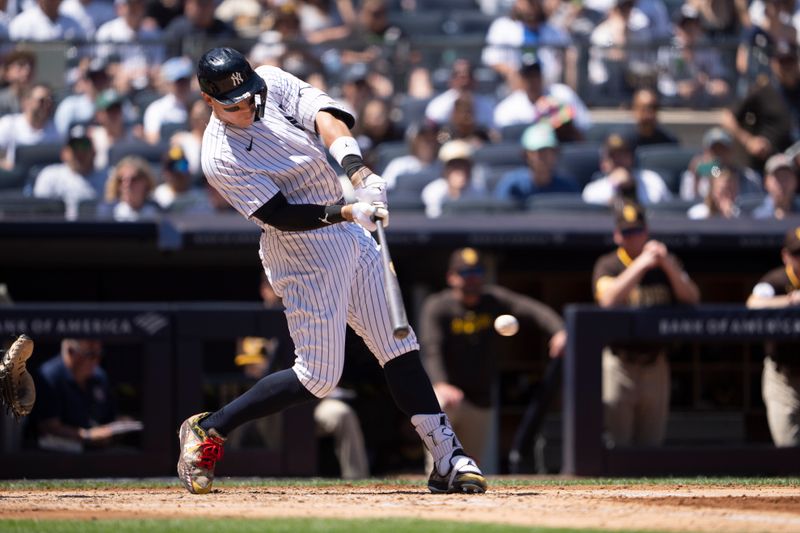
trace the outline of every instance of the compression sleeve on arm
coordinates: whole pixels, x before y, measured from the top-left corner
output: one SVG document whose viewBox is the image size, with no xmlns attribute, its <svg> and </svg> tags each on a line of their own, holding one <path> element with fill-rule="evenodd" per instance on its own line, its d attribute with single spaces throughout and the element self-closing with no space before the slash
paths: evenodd
<svg viewBox="0 0 800 533">
<path fill-rule="evenodd" d="M 278 193 L 267 202 L 254 212 L 252 216 L 282 231 L 304 231 L 316 229 L 335 223 L 341 222 L 345 220 L 342 214 L 343 206 L 339 205 L 328 206 L 312 204 L 289 204 L 283 193 Z"/>
</svg>

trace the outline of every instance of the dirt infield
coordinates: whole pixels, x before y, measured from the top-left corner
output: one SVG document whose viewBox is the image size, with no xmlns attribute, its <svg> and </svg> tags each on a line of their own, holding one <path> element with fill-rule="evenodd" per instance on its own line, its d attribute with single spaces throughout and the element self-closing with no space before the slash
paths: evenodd
<svg viewBox="0 0 800 533">
<path fill-rule="evenodd" d="M 254 518 L 286 517 L 357 518 L 397 517 L 502 523 L 528 526 L 587 527 L 619 530 L 646 529 L 669 531 L 746 532 L 760 531 L 800 532 L 800 487 L 660 485 L 593 486 L 557 485 L 537 486 L 535 481 L 526 485 L 495 486 L 485 496 L 429 495 L 421 480 L 419 485 L 398 484 L 342 485 L 320 487 L 219 485 L 211 494 L 203 496 L 191 495 L 179 487 L 147 488 L 50 489 L 46 490 L 12 489 L 0 491 L 0 518 L 69 519 L 219 517 Z"/>
</svg>

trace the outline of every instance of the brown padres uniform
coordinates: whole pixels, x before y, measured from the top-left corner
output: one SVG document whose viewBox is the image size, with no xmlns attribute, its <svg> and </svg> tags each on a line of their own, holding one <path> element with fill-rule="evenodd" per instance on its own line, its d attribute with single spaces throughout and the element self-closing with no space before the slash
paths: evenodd
<svg viewBox="0 0 800 533">
<path fill-rule="evenodd" d="M 775 446 L 800 446 L 800 356 L 798 343 L 786 343 L 768 342 L 765 346 L 765 357 L 762 378 L 762 396 L 766 407 L 768 423 Z M 753 289 L 753 296 L 770 297 L 787 295 L 800 288 L 800 280 L 790 266 L 776 268 L 768 272 Z"/>
<path fill-rule="evenodd" d="M 663 441 L 669 409 L 670 377 L 670 368 L 663 348 L 641 343 L 616 343 L 605 348 L 603 352 L 603 398 L 607 436 L 611 446 L 640 445 L 658 445 Z M 650 307 L 675 304 L 676 298 L 665 272 L 659 268 L 654 268 L 645 274 L 638 285 L 631 291 L 627 304 L 636 307 Z M 622 247 L 601 257 L 595 263 L 593 275 L 593 287 L 596 301 L 616 277 L 623 273 L 633 260 Z"/>
</svg>

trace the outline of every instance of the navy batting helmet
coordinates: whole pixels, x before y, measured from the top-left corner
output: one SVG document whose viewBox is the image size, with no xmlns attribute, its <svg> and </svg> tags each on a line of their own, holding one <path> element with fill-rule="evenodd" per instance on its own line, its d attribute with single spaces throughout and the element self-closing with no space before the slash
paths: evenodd
<svg viewBox="0 0 800 533">
<path fill-rule="evenodd" d="M 231 48 L 222 47 L 209 50 L 199 60 L 197 70 L 198 81 L 202 91 L 224 105 L 233 105 L 256 94 L 266 92 L 265 82 L 253 69 L 243 54 L 236 50 Z"/>
</svg>

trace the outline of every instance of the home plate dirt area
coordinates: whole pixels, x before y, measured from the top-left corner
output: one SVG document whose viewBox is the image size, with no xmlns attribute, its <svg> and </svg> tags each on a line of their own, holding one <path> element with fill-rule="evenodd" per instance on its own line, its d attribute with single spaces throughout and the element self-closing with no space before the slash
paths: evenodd
<svg viewBox="0 0 800 533">
<path fill-rule="evenodd" d="M 781 532 L 800 532 L 800 486 L 671 484 L 583 485 L 549 483 L 538 487 L 535 478 L 518 484 L 511 480 L 493 484 L 485 495 L 429 495 L 422 479 L 418 482 L 337 484 L 323 486 L 301 486 L 288 482 L 285 486 L 218 482 L 209 495 L 191 495 L 177 484 L 151 488 L 131 486 L 88 488 L 5 488 L 0 491 L 0 517 L 4 519 L 41 519 L 68 520 L 223 517 L 248 518 L 290 517 L 347 518 L 383 518 L 396 517 L 538 526 L 629 530 L 736 532 L 770 531 Z"/>
</svg>

